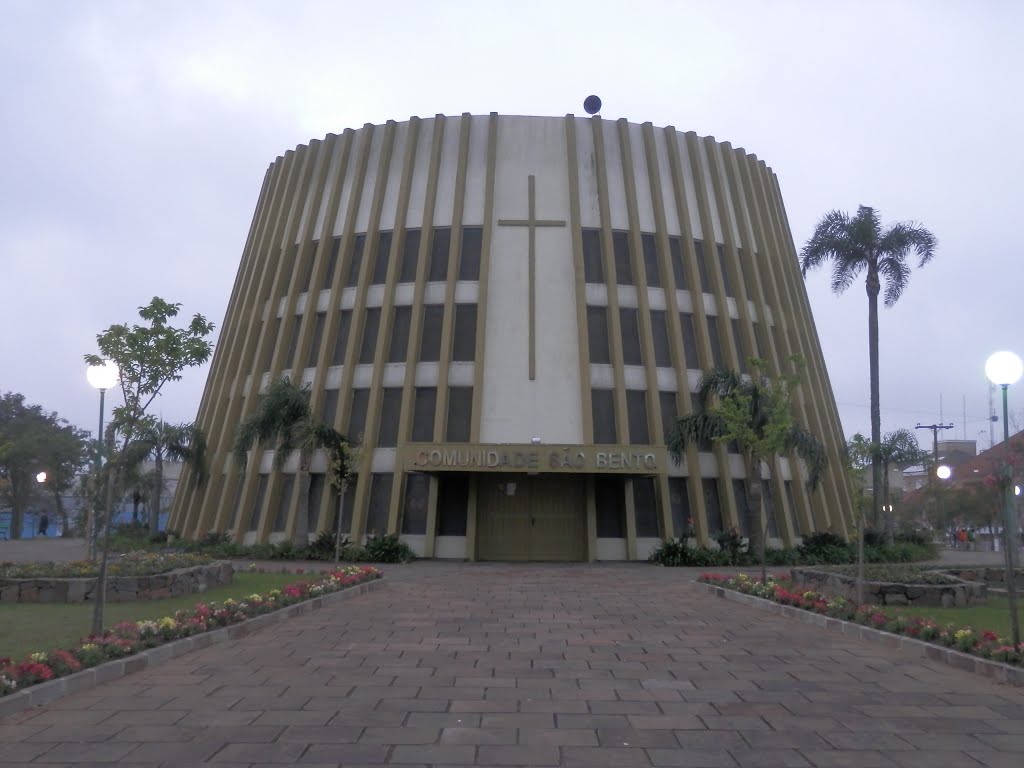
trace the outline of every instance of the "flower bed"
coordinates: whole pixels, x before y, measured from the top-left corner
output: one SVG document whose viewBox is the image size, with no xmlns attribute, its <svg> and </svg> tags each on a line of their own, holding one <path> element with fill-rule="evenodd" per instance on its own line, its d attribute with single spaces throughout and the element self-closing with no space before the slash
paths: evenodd
<svg viewBox="0 0 1024 768">
<path fill-rule="evenodd" d="M 20 662 L 0 658 L 0 697 L 25 688 L 176 640 L 225 627 L 298 603 L 380 578 L 381 572 L 371 566 L 350 566 L 327 574 L 320 581 L 289 585 L 264 595 L 254 594 L 240 601 L 229 599 L 221 603 L 198 603 L 193 609 L 180 611 L 156 621 L 124 622 L 98 636 L 86 637 L 75 649 L 33 653 Z"/>
<path fill-rule="evenodd" d="M 951 625 L 940 625 L 930 619 L 901 615 L 897 612 L 870 605 L 858 605 L 845 597 L 829 595 L 818 591 L 794 588 L 791 582 L 770 576 L 764 583 L 745 574 L 731 575 L 705 573 L 699 578 L 701 582 L 842 620 L 859 624 L 881 631 L 904 636 L 1006 664 L 1024 666 L 1024 642 L 1014 647 L 1011 641 L 1000 637 L 995 632 Z"/>
</svg>

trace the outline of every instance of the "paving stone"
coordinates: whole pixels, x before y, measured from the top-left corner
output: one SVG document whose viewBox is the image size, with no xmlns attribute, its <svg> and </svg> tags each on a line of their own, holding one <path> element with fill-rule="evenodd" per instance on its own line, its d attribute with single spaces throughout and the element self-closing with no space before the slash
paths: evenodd
<svg viewBox="0 0 1024 768">
<path fill-rule="evenodd" d="M 1024 766 L 1024 692 L 977 676 L 715 597 L 689 584 L 687 572 L 636 565 L 521 565 L 424 562 L 386 568 L 389 583 L 379 591 L 274 624 L 232 641 L 192 652 L 136 674 L 56 700 L 40 710 L 0 718 L 0 764 L 143 766 L 345 766 L 457 767 L 503 765 L 573 768 L 693 765 L 770 768 L 986 766 Z"/>
</svg>

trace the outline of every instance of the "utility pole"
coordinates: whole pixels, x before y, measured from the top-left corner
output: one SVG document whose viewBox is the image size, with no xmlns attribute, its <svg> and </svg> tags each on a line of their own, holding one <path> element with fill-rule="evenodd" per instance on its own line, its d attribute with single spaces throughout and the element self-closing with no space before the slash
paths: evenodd
<svg viewBox="0 0 1024 768">
<path fill-rule="evenodd" d="M 954 428 L 954 424 L 940 424 L 923 425 L 919 423 L 915 426 L 915 429 L 928 429 L 932 431 L 933 435 L 933 466 L 929 472 L 929 483 L 932 484 L 936 478 L 936 474 L 938 467 L 938 443 L 937 436 L 939 430 L 945 430 Z M 936 516 L 938 524 L 943 524 L 942 517 L 942 509 L 941 500 L 938 491 L 938 486 L 932 485 L 933 490 L 935 491 L 936 505 Z"/>
</svg>

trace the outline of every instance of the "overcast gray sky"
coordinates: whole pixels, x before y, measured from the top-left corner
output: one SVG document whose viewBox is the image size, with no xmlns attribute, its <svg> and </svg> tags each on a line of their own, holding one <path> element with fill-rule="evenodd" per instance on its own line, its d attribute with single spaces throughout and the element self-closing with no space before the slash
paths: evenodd
<svg viewBox="0 0 1024 768">
<path fill-rule="evenodd" d="M 600 94 L 604 118 L 669 125 L 733 142 L 764 159 L 778 175 L 798 248 L 826 210 L 875 206 L 886 221 L 916 220 L 932 230 L 940 240 L 936 260 L 914 275 L 899 305 L 880 314 L 883 431 L 942 419 L 956 423 L 955 434 L 988 445 L 989 388 L 982 369 L 988 353 L 1005 347 L 1024 355 L 1019 223 L 1024 159 L 1020 138 L 1024 119 L 1024 4 L 1011 1 L 841 2 L 689 1 L 574 2 L 391 0 L 387 2 L 152 2 L 0 0 L 0 391 L 16 391 L 84 428 L 95 430 L 98 397 L 85 381 L 82 354 L 95 352 L 95 335 L 113 323 L 137 320 L 136 308 L 156 294 L 221 324 L 265 169 L 284 150 L 345 128 L 438 113 L 581 114 L 585 95 Z M 829 292 L 827 270 L 806 283 L 846 434 L 869 431 L 866 300 L 861 282 L 839 299 Z M 170 421 L 194 420 L 207 372 L 205 367 L 168 386 L 157 406 Z M 1011 392 L 1011 410 L 1024 417 L 1024 383 Z"/>
</svg>

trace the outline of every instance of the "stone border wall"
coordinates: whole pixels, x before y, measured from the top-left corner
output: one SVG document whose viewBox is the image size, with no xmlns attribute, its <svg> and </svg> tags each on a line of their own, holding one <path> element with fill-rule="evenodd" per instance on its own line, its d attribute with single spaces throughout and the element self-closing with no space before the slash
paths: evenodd
<svg viewBox="0 0 1024 768">
<path fill-rule="evenodd" d="M 231 562 L 216 562 L 210 564 L 190 567 L 147 576 L 108 576 L 106 603 L 145 601 L 202 593 L 211 588 L 233 583 L 234 567 Z M 97 577 L 82 578 L 56 578 L 0 579 L 0 603 L 81 603 L 95 601 Z"/>
<path fill-rule="evenodd" d="M 909 584 L 864 580 L 864 602 L 883 606 L 904 605 L 939 607 L 963 607 L 986 604 L 988 585 L 979 581 L 969 581 L 953 576 L 959 583 L 935 584 Z M 856 600 L 856 579 L 852 576 L 810 568 L 794 568 L 789 573 L 794 586 L 798 591 L 807 589 Z M 941 573 L 949 573 L 943 568 Z"/>
</svg>

